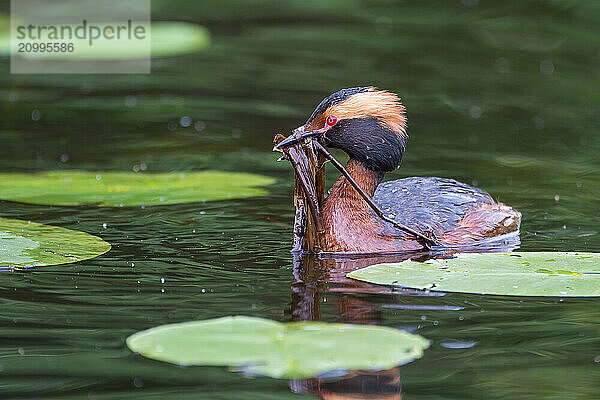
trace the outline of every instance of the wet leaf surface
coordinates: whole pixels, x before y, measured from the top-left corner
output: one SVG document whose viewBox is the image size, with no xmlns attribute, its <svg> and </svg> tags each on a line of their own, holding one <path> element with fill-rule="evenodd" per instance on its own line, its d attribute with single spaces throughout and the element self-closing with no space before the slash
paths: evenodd
<svg viewBox="0 0 600 400">
<path fill-rule="evenodd" d="M 120 172 L 95 172 L 75 170 L 71 171 L 53 171 L 34 174 L 6 173 L 0 175 L 0 199 L 24 203 L 63 206 L 92 205 L 113 207 L 163 205 L 199 202 L 251 197 L 267 194 L 266 190 L 257 187 L 274 183 L 274 179 L 254 174 L 215 171 L 181 172 L 155 174 Z"/>
<path fill-rule="evenodd" d="M 53 226 L 45 225 L 32 222 L 0 218 L 0 270 L 6 269 L 23 268 L 64 264 L 72 263 L 96 257 L 107 252 L 111 249 L 111 245 L 98 237 L 86 233 Z"/>
<path fill-rule="evenodd" d="M 577 297 L 600 296 L 600 253 L 576 253 L 531 252 L 503 254 L 496 253 L 478 254 L 465 253 L 451 259 L 435 259 L 422 262 L 416 262 L 409 260 L 400 263 L 375 265 L 352 272 L 346 276 L 354 279 L 382 285 L 390 285 L 439 291 L 499 295 L 522 296 L 542 296 Z"/>
<path fill-rule="evenodd" d="M 250 375 L 258 375 L 276 378 L 297 378 L 310 377 L 326 374 L 336 376 L 343 375 L 346 371 L 355 369 L 374 370 L 387 369 L 410 362 L 421 357 L 429 342 L 420 336 L 385 327 L 307 322 L 281 323 L 260 318 L 239 316 L 161 326 L 137 333 L 126 339 L 130 349 L 147 357 L 180 365 L 230 366 Z"/>
</svg>

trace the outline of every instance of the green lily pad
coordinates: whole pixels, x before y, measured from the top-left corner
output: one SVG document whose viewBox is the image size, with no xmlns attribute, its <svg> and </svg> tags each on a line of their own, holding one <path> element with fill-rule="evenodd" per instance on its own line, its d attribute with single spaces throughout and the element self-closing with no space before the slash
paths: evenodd
<svg viewBox="0 0 600 400">
<path fill-rule="evenodd" d="M 107 252 L 112 248 L 110 244 L 95 236 L 86 233 L 63 228 L 25 221 L 0 218 L 0 269 L 30 268 L 40 266 L 46 266 L 72 263 L 96 257 Z"/>
<path fill-rule="evenodd" d="M 407 363 L 421 357 L 429 342 L 420 336 L 387 327 L 365 325 L 333 324 L 318 322 L 304 322 L 282 323 L 259 318 L 236 316 L 203 321 L 197 321 L 161 326 L 134 334 L 127 339 L 127 345 L 133 351 L 150 358 L 184 366 L 231 366 L 248 374 L 267 376 L 275 378 L 304 378 L 322 375 L 343 375 L 346 370 L 374 370 L 387 369 Z"/>
<path fill-rule="evenodd" d="M 166 57 L 192 53 L 204 49 L 210 45 L 210 35 L 208 30 L 204 27 L 196 24 L 180 22 L 153 22 L 151 29 L 151 57 Z M 111 60 L 115 58 L 114 44 L 110 41 L 99 41 L 92 46 L 88 46 L 87 40 L 70 40 L 78 51 L 74 53 L 61 54 L 61 58 L 70 57 L 74 59 L 89 60 Z M 137 59 L 147 57 L 147 54 L 142 47 L 138 46 L 132 41 L 131 48 L 127 48 L 126 59 Z M 36 53 L 31 57 L 36 58 L 44 57 L 51 58 L 57 56 L 50 53 Z M 123 44 L 119 44 L 119 49 L 122 49 Z"/>
<path fill-rule="evenodd" d="M 10 17 L 4 14 L 0 14 L 0 55 L 10 55 Z"/>
<path fill-rule="evenodd" d="M 125 172 L 96 172 L 73 170 L 69 171 L 54 171 L 35 174 L 9 173 L 0 174 L 0 199 L 4 200 L 34 204 L 66 206 L 93 205 L 113 207 L 162 205 L 252 197 L 267 194 L 266 190 L 256 187 L 274 183 L 274 179 L 254 174 L 217 171 L 179 172 L 158 174 Z"/>
<path fill-rule="evenodd" d="M 211 41 L 208 29 L 200 25 L 183 22 L 153 22 L 151 26 L 151 57 L 166 57 L 192 53 L 207 48 Z M 99 60 L 111 60 L 115 59 L 114 43 L 110 41 L 97 41 L 90 47 L 87 39 L 71 38 L 67 43 L 73 43 L 78 52 L 60 54 L 60 59 Z M 10 55 L 10 29 L 0 29 L 0 55 Z M 143 48 L 132 43 L 126 54 L 126 59 L 135 59 L 148 57 Z M 22 53 L 21 56 L 27 58 L 57 58 L 55 53 L 41 53 Z M 8 17 L 0 14 L 0 23 L 5 22 L 10 26 Z M 120 44 L 120 50 L 124 44 Z"/>
<path fill-rule="evenodd" d="M 594 297 L 600 295 L 600 253 L 523 252 L 506 254 L 494 253 L 477 254 L 473 253 L 458 254 L 454 259 L 434 259 L 423 262 L 406 261 L 398 263 L 373 265 L 350 273 L 348 277 L 370 283 L 436 291 L 499 295 L 522 296 Z"/>
<path fill-rule="evenodd" d="M 151 49 L 152 57 L 165 57 L 192 53 L 207 48 L 210 44 L 210 32 L 204 27 L 196 24 L 179 22 L 152 22 L 151 41 Z"/>
</svg>

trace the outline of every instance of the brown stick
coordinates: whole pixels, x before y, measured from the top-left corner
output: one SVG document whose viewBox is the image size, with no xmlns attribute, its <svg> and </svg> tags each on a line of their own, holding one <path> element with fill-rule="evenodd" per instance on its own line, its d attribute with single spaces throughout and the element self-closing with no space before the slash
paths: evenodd
<svg viewBox="0 0 600 400">
<path fill-rule="evenodd" d="M 434 246 L 444 247 L 441 243 L 434 238 L 430 238 L 387 217 L 381 209 L 376 205 L 368 194 L 364 191 L 347 171 L 343 165 L 337 161 L 331 153 L 327 150 L 315 139 L 313 143 L 317 150 L 322 154 L 341 172 L 354 188 L 363 198 L 372 209 L 380 218 L 393 225 L 399 229 L 409 233 L 414 236 L 423 240 L 427 248 L 430 249 Z"/>
<path fill-rule="evenodd" d="M 313 197 L 316 196 L 316 193 L 313 194 L 308 191 L 309 186 L 302 174 L 296 173 L 297 176 L 301 184 L 303 190 L 306 195 L 306 200 L 311 211 L 315 218 L 315 222 L 318 232 L 323 232 L 322 219 L 320 214 L 319 205 Z M 290 162 L 296 167 L 294 168 L 298 170 L 296 157 L 290 157 Z"/>
</svg>

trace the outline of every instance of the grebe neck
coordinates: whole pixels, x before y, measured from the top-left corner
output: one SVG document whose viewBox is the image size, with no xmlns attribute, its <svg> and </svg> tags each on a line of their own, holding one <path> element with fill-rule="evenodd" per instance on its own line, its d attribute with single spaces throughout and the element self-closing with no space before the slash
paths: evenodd
<svg viewBox="0 0 600 400">
<path fill-rule="evenodd" d="M 373 196 L 377 187 L 382 181 L 384 176 L 384 172 L 375 171 L 370 169 L 358 160 L 351 158 L 346 165 L 346 169 L 362 189 L 371 197 Z M 338 179 L 333 186 L 331 191 L 330 196 L 357 199 L 363 200 L 359 193 L 355 190 L 347 179 L 342 174 Z"/>
<path fill-rule="evenodd" d="M 323 203 L 322 210 L 323 223 L 325 230 L 325 237 L 321 251 L 354 253 L 369 252 L 374 249 L 380 252 L 395 252 L 404 247 L 416 248 L 422 247 L 418 242 L 406 241 L 406 246 L 401 247 L 396 239 L 405 240 L 404 235 L 387 226 L 370 207 L 369 205 L 345 177 L 341 176 L 334 184 L 330 193 Z M 372 170 L 356 159 L 351 159 L 345 167 L 349 173 L 366 194 L 372 197 L 383 177 L 384 173 Z"/>
</svg>

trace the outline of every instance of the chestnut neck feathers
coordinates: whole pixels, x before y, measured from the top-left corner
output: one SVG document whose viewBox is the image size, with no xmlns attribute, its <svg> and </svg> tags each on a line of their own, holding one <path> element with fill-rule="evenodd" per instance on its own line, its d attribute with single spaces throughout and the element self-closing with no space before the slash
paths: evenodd
<svg viewBox="0 0 600 400">
<path fill-rule="evenodd" d="M 375 171 L 369 168 L 357 160 L 351 158 L 347 164 L 346 169 L 362 189 L 372 198 L 377 187 L 383 179 L 384 173 Z M 364 202 L 361 196 L 347 180 L 344 176 L 340 176 L 333 186 L 330 193 L 329 197 L 337 198 L 342 197 L 358 200 L 360 202 Z"/>
<path fill-rule="evenodd" d="M 347 180 L 343 175 L 334 184 L 329 195 L 322 203 L 322 211 L 325 239 L 320 250 L 330 252 L 365 253 L 375 249 L 379 252 L 395 252 L 401 249 L 414 249 L 422 247 L 417 241 L 408 240 L 403 233 L 399 232 L 383 223 L 361 196 Z M 355 159 L 351 159 L 345 167 L 359 185 L 371 198 L 385 173 L 374 171 Z M 403 240 L 401 248 L 395 239 Z"/>
</svg>

